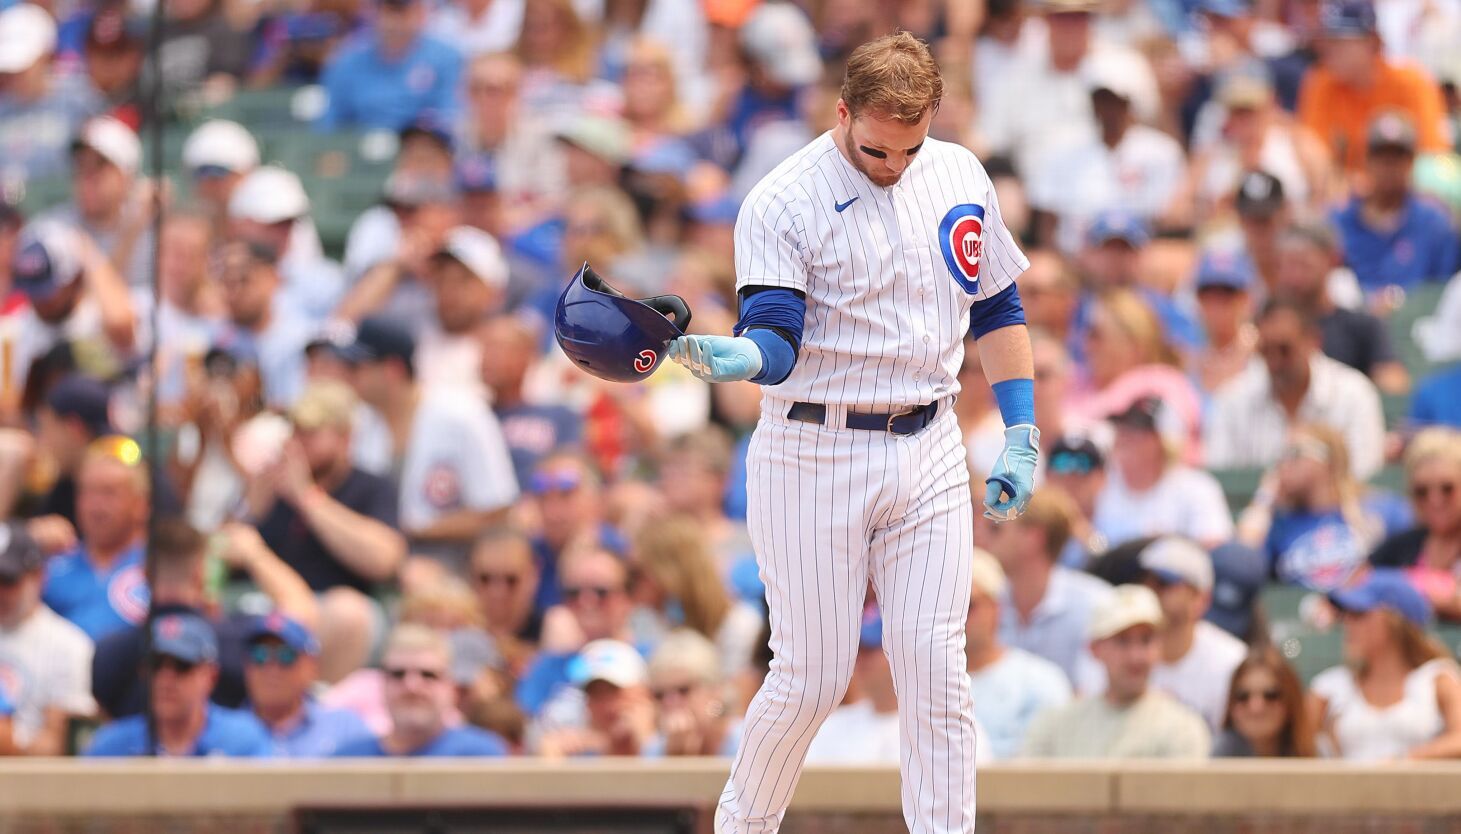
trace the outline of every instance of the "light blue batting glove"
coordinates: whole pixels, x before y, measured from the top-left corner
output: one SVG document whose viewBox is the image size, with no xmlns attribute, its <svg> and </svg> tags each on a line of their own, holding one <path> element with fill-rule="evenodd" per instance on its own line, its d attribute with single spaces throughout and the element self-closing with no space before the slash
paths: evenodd
<svg viewBox="0 0 1461 834">
<path fill-rule="evenodd" d="M 987 479 L 984 516 L 997 522 L 1016 520 L 1025 510 L 1033 494 L 1035 471 L 1039 454 L 1040 431 L 1035 425 L 1023 424 L 1006 428 L 1004 449 L 994 464 Z"/>
<path fill-rule="evenodd" d="M 725 382 L 751 379 L 761 371 L 763 359 L 760 347 L 749 338 L 708 335 L 685 335 L 670 342 L 668 356 L 691 371 L 694 376 L 708 382 Z"/>
</svg>

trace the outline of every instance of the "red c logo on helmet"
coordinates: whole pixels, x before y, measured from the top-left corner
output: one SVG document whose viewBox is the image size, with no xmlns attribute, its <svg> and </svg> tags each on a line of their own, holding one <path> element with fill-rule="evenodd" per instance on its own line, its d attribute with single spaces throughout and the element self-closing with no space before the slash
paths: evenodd
<svg viewBox="0 0 1461 834">
<path fill-rule="evenodd" d="M 656 353 L 648 348 L 640 352 L 634 360 L 633 365 L 636 371 L 644 374 L 654 368 L 658 358 Z"/>
</svg>

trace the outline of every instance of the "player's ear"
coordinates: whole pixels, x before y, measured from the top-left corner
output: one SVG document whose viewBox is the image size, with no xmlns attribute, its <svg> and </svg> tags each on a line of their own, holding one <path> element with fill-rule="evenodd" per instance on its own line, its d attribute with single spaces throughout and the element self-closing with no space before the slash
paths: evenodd
<svg viewBox="0 0 1461 834">
<path fill-rule="evenodd" d="M 848 106 L 843 99 L 839 97 L 836 106 L 836 111 L 839 125 L 845 127 L 851 121 L 852 115 Z"/>
</svg>

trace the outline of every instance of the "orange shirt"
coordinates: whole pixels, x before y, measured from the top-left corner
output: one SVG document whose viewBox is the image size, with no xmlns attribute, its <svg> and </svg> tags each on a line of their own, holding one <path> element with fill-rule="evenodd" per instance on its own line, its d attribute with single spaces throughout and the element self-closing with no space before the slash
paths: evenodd
<svg viewBox="0 0 1461 834">
<path fill-rule="evenodd" d="M 1409 66 L 1398 66 L 1377 58 L 1379 64 L 1375 82 L 1368 88 L 1356 88 L 1342 83 L 1317 64 L 1305 76 L 1299 96 L 1298 111 L 1300 121 L 1325 143 L 1351 174 L 1361 168 L 1366 152 L 1367 133 L 1371 121 L 1382 112 L 1393 110 L 1406 114 L 1415 125 L 1420 151 L 1440 151 L 1448 149 L 1440 87 L 1420 68 Z"/>
</svg>

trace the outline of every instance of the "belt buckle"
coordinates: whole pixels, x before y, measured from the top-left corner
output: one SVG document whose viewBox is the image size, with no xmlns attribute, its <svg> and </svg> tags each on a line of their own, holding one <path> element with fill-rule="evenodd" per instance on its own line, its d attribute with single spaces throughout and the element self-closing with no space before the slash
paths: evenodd
<svg viewBox="0 0 1461 834">
<path fill-rule="evenodd" d="M 887 420 L 886 427 L 886 431 L 897 436 L 905 436 L 910 435 L 914 432 L 901 433 L 894 430 L 893 423 L 897 418 L 910 415 L 917 412 L 922 407 L 912 407 L 901 411 L 889 414 Z"/>
</svg>

